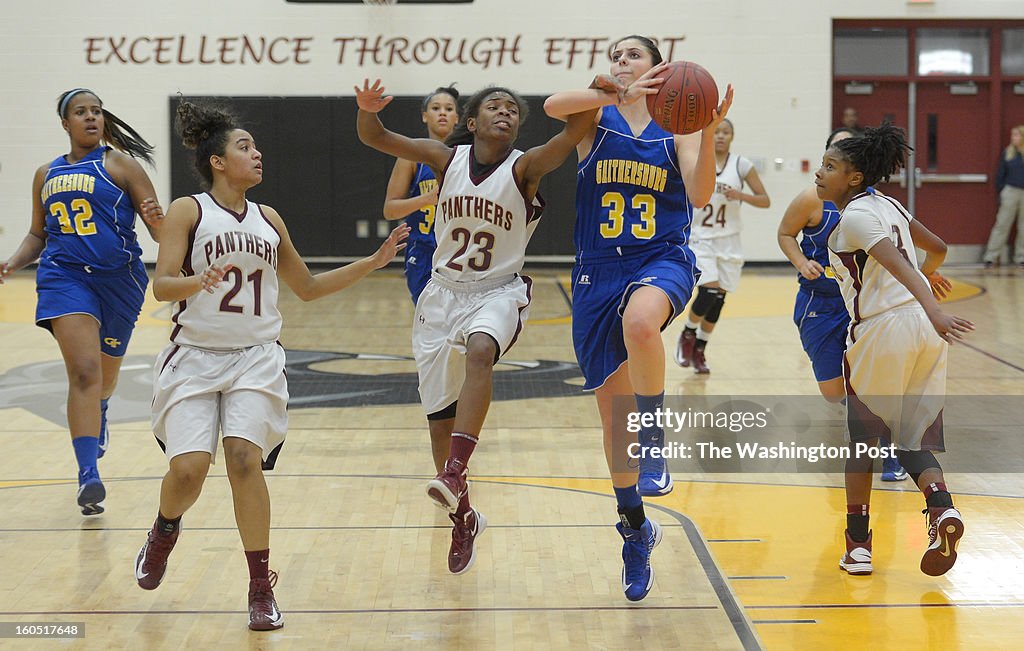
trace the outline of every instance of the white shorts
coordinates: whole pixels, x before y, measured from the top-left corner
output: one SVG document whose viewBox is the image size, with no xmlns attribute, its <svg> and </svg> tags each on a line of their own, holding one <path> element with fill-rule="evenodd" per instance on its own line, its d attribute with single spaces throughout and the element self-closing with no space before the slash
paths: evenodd
<svg viewBox="0 0 1024 651">
<path fill-rule="evenodd" d="M 214 462 L 220 436 L 242 438 L 262 448 L 265 469 L 272 469 L 287 430 L 287 412 L 288 392 L 285 372 L 285 350 L 277 343 L 268 343 L 235 351 L 219 352 L 171 344 L 158 356 L 154 371 L 153 430 L 169 458 L 189 452 L 208 452 Z"/>
<path fill-rule="evenodd" d="M 742 245 L 739 233 L 722 237 L 691 241 L 689 245 L 696 257 L 696 263 L 701 272 L 697 285 L 699 287 L 715 282 L 727 292 L 734 292 L 738 287 L 741 272 L 744 262 Z"/>
<path fill-rule="evenodd" d="M 517 339 L 527 318 L 531 299 L 532 280 L 524 275 L 470 283 L 456 283 L 433 275 L 417 302 L 413 324 L 412 346 L 419 378 L 419 391 L 423 408 L 428 415 L 444 409 L 457 400 L 465 379 L 465 357 L 469 335 L 476 333 L 486 333 L 496 341 L 499 347 L 499 356 L 505 354 Z"/>
<path fill-rule="evenodd" d="M 944 451 L 942 415 L 945 399 L 948 344 L 937 334 L 920 305 L 916 301 L 867 319 L 857 325 L 848 340 L 844 363 L 844 372 L 846 376 L 851 430 L 848 434 L 853 441 L 885 436 L 899 449 Z"/>
</svg>

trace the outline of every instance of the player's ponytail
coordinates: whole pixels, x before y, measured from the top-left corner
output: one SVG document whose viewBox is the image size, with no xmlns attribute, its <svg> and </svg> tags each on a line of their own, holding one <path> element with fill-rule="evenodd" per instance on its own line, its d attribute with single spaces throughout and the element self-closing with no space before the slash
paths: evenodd
<svg viewBox="0 0 1024 651">
<path fill-rule="evenodd" d="M 67 119 L 67 112 L 71 99 L 80 94 L 85 93 L 93 95 L 99 103 L 104 117 L 104 130 L 102 136 L 104 141 L 114 148 L 130 156 L 144 160 L 152 166 L 154 162 L 152 155 L 154 148 L 132 127 L 104 107 L 102 101 L 95 92 L 85 88 L 77 88 L 62 93 L 58 99 L 57 112 L 62 119 Z"/>
<path fill-rule="evenodd" d="M 508 94 L 518 106 L 520 127 L 524 124 L 528 116 L 529 111 L 527 103 L 518 93 L 505 87 L 489 86 L 471 96 L 464 107 L 459 111 L 459 120 L 452 132 L 445 141 L 446 145 L 453 147 L 458 145 L 473 144 L 474 134 L 469 130 L 467 125 L 470 118 L 476 119 L 483 101 L 490 95 L 494 93 L 501 93 Z"/>
<path fill-rule="evenodd" d="M 904 130 L 886 121 L 876 128 L 867 127 L 861 135 L 845 139 L 833 144 L 832 148 L 840 152 L 852 165 L 864 175 L 864 187 L 873 186 L 879 183 L 888 181 L 890 177 L 905 167 L 906 157 L 912 149 L 908 144 Z"/>
<path fill-rule="evenodd" d="M 210 156 L 224 156 L 229 133 L 233 130 L 239 128 L 237 118 L 224 108 L 200 105 L 181 98 L 176 109 L 175 127 L 183 145 L 187 148 L 195 150 L 194 168 L 205 188 L 213 187 L 213 172 L 210 160 Z"/>
</svg>

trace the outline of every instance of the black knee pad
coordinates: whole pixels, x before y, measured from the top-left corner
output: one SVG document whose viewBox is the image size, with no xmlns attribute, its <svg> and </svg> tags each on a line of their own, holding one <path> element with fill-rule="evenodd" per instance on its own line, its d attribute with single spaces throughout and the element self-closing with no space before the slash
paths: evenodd
<svg viewBox="0 0 1024 651">
<path fill-rule="evenodd" d="M 897 450 L 896 453 L 901 466 L 915 479 L 926 470 L 934 468 L 941 469 L 940 465 L 931 451 L 924 450 L 918 451 L 913 451 Z"/>
<path fill-rule="evenodd" d="M 427 420 L 432 421 L 454 419 L 456 415 L 457 407 L 457 400 L 441 410 L 427 415 Z"/>
<path fill-rule="evenodd" d="M 714 302 L 710 307 L 704 317 L 705 320 L 710 323 L 717 323 L 721 313 L 725 300 L 727 292 L 721 289 L 711 290 L 717 292 L 715 296 Z"/>
<path fill-rule="evenodd" d="M 699 287 L 697 296 L 693 303 L 692 308 L 693 314 L 700 317 L 705 317 L 712 308 L 717 300 L 717 294 L 722 291 L 718 288 Z"/>
</svg>

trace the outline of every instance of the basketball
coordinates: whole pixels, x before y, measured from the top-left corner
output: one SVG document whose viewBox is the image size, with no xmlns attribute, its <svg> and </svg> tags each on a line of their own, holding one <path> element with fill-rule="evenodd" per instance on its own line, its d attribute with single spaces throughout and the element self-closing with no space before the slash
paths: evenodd
<svg viewBox="0 0 1024 651">
<path fill-rule="evenodd" d="M 646 96 L 648 110 L 654 122 L 667 131 L 676 134 L 688 134 L 698 132 L 710 123 L 719 102 L 718 88 L 714 79 L 705 68 L 693 62 L 683 61 L 668 62 L 668 68 L 660 76 L 665 80 L 657 89 L 657 93 Z"/>
</svg>

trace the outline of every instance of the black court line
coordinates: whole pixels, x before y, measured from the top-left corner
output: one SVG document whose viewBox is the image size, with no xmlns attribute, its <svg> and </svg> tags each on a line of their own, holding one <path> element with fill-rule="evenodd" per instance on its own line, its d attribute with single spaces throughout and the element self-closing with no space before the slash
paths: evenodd
<svg viewBox="0 0 1024 651">
<path fill-rule="evenodd" d="M 1016 370 L 1024 373 L 1024 367 L 1019 366 L 994 354 L 988 352 L 972 344 L 962 340 L 957 340 L 955 344 L 962 345 L 991 359 Z"/>
<path fill-rule="evenodd" d="M 648 507 L 662 512 L 675 519 L 687 535 L 688 540 L 732 627 L 744 649 L 749 650 L 763 648 L 725 578 L 715 563 L 706 542 L 695 525 L 687 516 L 657 504 L 647 503 Z M 614 500 L 614 496 L 586 490 L 534 484 L 487 480 L 475 476 L 474 481 L 509 487 L 527 487 L 576 493 Z M 448 612 L 444 609 L 428 610 L 409 609 L 411 610 L 315 611 L 310 612 L 392 613 L 397 612 Z M 629 610 L 637 607 L 615 607 L 559 609 L 545 608 L 535 609 L 540 611 L 555 610 L 583 611 L 604 609 L 609 610 Z M 57 614 L 66 615 L 90 613 L 67 611 L 56 613 L 4 613 L 0 614 L 38 615 Z M 662 607 L 654 606 L 650 609 L 667 610 L 706 609 L 710 607 Z M 390 476 L 395 479 L 422 479 L 422 476 Z M 452 609 L 456 611 L 463 610 L 469 612 L 503 609 Z M 140 614 L 149 614 L 157 611 L 140 611 Z M 200 611 L 218 613 L 235 611 Z M 132 615 L 134 611 L 117 611 Z M 530 609 L 504 609 L 529 611 Z M 387 478 L 378 474 L 376 478 Z M 155 477 L 139 479 L 159 479 Z M 717 606 L 709 608 L 717 610 Z"/>
<path fill-rule="evenodd" d="M 345 478 L 368 479 L 411 479 L 427 481 L 434 476 L 415 475 L 336 473 L 282 473 L 275 471 L 267 471 L 266 478 Z M 845 485 L 808 484 L 710 479 L 673 479 L 677 483 L 754 486 L 785 487 L 812 489 L 845 489 Z M 21 486 L 0 486 L 0 491 L 29 488 L 58 487 L 76 483 L 76 479 L 61 478 L 8 479 L 0 478 L 0 482 L 26 482 Z M 496 474 L 492 475 L 474 475 L 474 480 L 485 480 L 489 478 L 562 480 L 571 479 L 605 481 L 609 479 L 605 476 L 543 475 L 531 475 L 520 477 L 509 475 Z M 991 493 L 957 491 L 956 495 L 1020 500 L 1024 499 L 1024 495 L 1011 495 Z M 150 481 L 163 479 L 163 475 L 157 476 L 120 477 L 103 479 L 104 483 L 111 482 Z M 899 487 L 876 486 L 871 489 L 875 492 L 881 491 L 918 494 L 920 491 Z M 227 478 L 226 474 L 209 474 L 207 478 Z M 35 482 L 56 482 L 43 485 Z M 780 473 L 780 475 L 799 473 Z"/>
<path fill-rule="evenodd" d="M 566 290 L 562 282 L 558 277 L 553 277 L 554 280 L 562 296 L 566 302 L 571 312 L 572 306 L 572 299 L 570 294 Z"/>
<path fill-rule="evenodd" d="M 730 580 L 788 580 L 787 576 L 752 576 L 732 576 L 726 577 Z"/>
<path fill-rule="evenodd" d="M 707 542 L 712 543 L 759 543 L 763 541 L 760 539 L 706 539 Z"/>
<path fill-rule="evenodd" d="M 752 620 L 752 623 L 760 625 L 767 624 L 817 624 L 818 622 L 812 619 L 796 619 L 792 620 Z"/>
<path fill-rule="evenodd" d="M 760 650 L 764 648 L 758 639 L 733 592 L 711 556 L 710 550 L 696 526 L 687 516 L 660 505 L 646 502 L 645 507 L 657 510 L 675 519 L 681 525 L 704 572 L 729 620 L 731 625 L 739 640 L 745 650 Z M 509 486 L 523 486 L 583 494 L 613 500 L 614 496 L 581 489 L 521 483 L 514 483 L 494 481 L 486 481 L 490 483 Z"/>
</svg>

